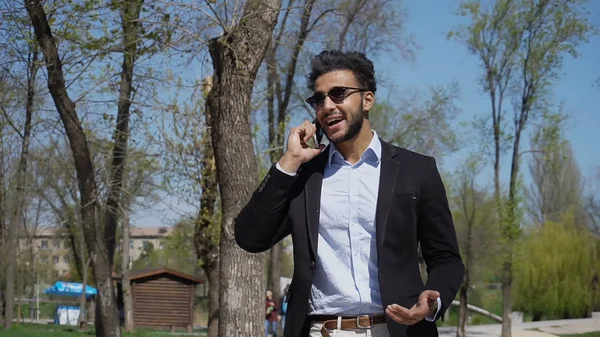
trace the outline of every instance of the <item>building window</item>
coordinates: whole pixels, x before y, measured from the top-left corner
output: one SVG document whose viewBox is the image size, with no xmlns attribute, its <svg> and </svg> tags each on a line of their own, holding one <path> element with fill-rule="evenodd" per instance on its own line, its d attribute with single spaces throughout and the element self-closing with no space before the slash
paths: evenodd
<svg viewBox="0 0 600 337">
<path fill-rule="evenodd" d="M 44 255 L 40 257 L 41 264 L 42 263 L 47 263 L 48 261 L 48 256 Z"/>
<path fill-rule="evenodd" d="M 46 240 L 42 240 L 41 243 L 41 249 L 45 250 L 48 249 L 48 241 Z"/>
<path fill-rule="evenodd" d="M 53 246 L 55 249 L 59 249 L 60 247 L 60 241 L 58 240 L 54 240 L 53 242 Z"/>
<path fill-rule="evenodd" d="M 143 246 L 143 250 L 148 250 L 150 247 L 150 242 L 148 241 L 143 241 L 142 246 Z"/>
<path fill-rule="evenodd" d="M 55 264 L 59 263 L 59 256 L 53 256 L 52 259 L 53 264 Z"/>
<path fill-rule="evenodd" d="M 69 264 L 69 257 L 68 255 L 64 255 L 63 258 L 63 263 L 68 264 Z"/>
</svg>

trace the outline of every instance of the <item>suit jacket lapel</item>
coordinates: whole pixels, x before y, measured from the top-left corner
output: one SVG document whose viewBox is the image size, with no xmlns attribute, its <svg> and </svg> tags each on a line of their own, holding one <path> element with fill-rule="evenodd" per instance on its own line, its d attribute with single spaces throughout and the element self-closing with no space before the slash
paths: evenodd
<svg viewBox="0 0 600 337">
<path fill-rule="evenodd" d="M 397 154 L 394 148 L 389 144 L 381 140 L 382 151 L 381 156 L 381 166 L 379 182 L 378 196 L 376 208 L 375 222 L 376 228 L 376 240 L 378 253 L 380 253 L 387 223 L 388 214 L 390 210 L 393 192 L 396 185 L 399 167 L 400 167 L 395 158 Z"/>
<path fill-rule="evenodd" d="M 319 229 L 321 190 L 322 186 L 323 174 L 328 157 L 329 146 L 315 159 L 314 166 L 307 168 L 309 176 L 304 188 L 306 218 L 308 235 L 313 258 L 316 258 L 317 254 L 318 233 Z"/>
</svg>

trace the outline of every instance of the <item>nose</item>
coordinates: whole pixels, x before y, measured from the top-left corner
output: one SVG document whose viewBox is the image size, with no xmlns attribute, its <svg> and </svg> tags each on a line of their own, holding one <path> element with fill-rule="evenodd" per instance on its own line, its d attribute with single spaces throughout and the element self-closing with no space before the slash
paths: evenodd
<svg viewBox="0 0 600 337">
<path fill-rule="evenodd" d="M 324 98 L 323 105 L 323 111 L 328 112 L 336 109 L 336 105 L 331 99 L 328 95 Z"/>
</svg>

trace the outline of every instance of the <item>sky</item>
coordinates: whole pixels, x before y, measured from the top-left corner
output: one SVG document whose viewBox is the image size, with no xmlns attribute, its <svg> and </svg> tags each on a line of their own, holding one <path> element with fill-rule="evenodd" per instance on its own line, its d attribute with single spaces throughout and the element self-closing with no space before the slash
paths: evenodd
<svg viewBox="0 0 600 337">
<path fill-rule="evenodd" d="M 460 87 L 460 95 L 458 105 L 461 111 L 460 119 L 469 120 L 476 115 L 489 114 L 490 106 L 489 100 L 482 91 L 477 81 L 481 73 L 480 67 L 475 56 L 470 55 L 466 47 L 459 42 L 447 39 L 447 33 L 466 21 L 460 17 L 453 14 L 453 1 L 437 1 L 433 0 L 419 1 L 411 0 L 406 2 L 408 18 L 407 32 L 414 34 L 415 40 L 419 47 L 414 62 L 398 62 L 389 57 L 383 58 L 379 64 L 379 73 L 385 68 L 386 77 L 395 78 L 394 82 L 397 86 L 406 88 L 415 87 L 424 90 L 431 85 L 442 85 L 457 81 Z M 564 111 L 570 115 L 565 136 L 571 143 L 582 173 L 586 177 L 592 177 L 600 167 L 600 153 L 597 149 L 600 145 L 600 88 L 594 84 L 600 77 L 600 38 L 596 36 L 578 49 L 581 55 L 577 58 L 565 57 L 562 77 L 557 80 L 553 95 L 556 104 L 563 103 Z M 600 25 L 600 1 L 591 1 L 590 9 L 592 21 Z M 454 168 L 463 157 L 459 156 L 449 156 L 444 164 Z M 522 141 L 524 148 L 528 148 L 529 137 Z"/>
<path fill-rule="evenodd" d="M 405 0 L 404 4 L 408 14 L 406 32 L 413 35 L 418 48 L 413 61 L 409 62 L 396 56 L 387 55 L 374 59 L 377 76 L 400 90 L 416 88 L 425 93 L 431 85 L 445 85 L 456 81 L 461 89 L 457 105 L 460 110 L 459 120 L 468 121 L 477 115 L 489 114 L 490 105 L 488 99 L 481 90 L 477 81 L 481 71 L 476 58 L 470 55 L 466 47 L 458 41 L 446 39 L 447 33 L 457 27 L 464 19 L 453 14 L 454 1 L 424 0 Z M 580 56 L 576 59 L 565 57 L 561 76 L 556 83 L 553 95 L 556 105 L 563 104 L 564 111 L 570 115 L 565 136 L 570 142 L 583 176 L 592 184 L 592 178 L 600 172 L 600 87 L 594 85 L 600 76 L 600 37 L 595 36 L 586 44 L 579 47 Z M 142 226 L 170 225 L 189 209 L 172 197 L 165 197 L 162 203 L 153 209 L 136 212 L 132 218 L 135 225 Z M 449 171 L 458 166 L 465 160 L 459 152 L 444 159 L 442 170 Z M 592 0 L 590 7 L 592 21 L 600 25 L 600 1 Z M 481 180 L 491 179 L 491 167 L 482 173 Z M 530 138 L 526 137 L 522 142 L 524 149 L 528 148 Z M 382 87 L 377 93 L 386 95 L 386 88 Z M 503 169 L 507 170 L 510 163 L 505 160 Z M 526 165 L 522 165 L 523 172 L 527 170 Z"/>
</svg>

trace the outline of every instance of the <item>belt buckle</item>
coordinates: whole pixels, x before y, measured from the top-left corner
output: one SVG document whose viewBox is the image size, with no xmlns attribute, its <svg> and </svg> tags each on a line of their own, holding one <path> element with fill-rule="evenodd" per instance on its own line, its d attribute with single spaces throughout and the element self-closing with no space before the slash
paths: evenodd
<svg viewBox="0 0 600 337">
<path fill-rule="evenodd" d="M 369 328 L 373 326 L 374 321 L 372 316 L 368 315 L 360 315 L 356 317 L 356 322 L 357 328 Z M 365 317 L 369 319 L 369 325 L 365 326 L 361 326 L 360 321 L 361 317 L 362 318 Z"/>
</svg>

